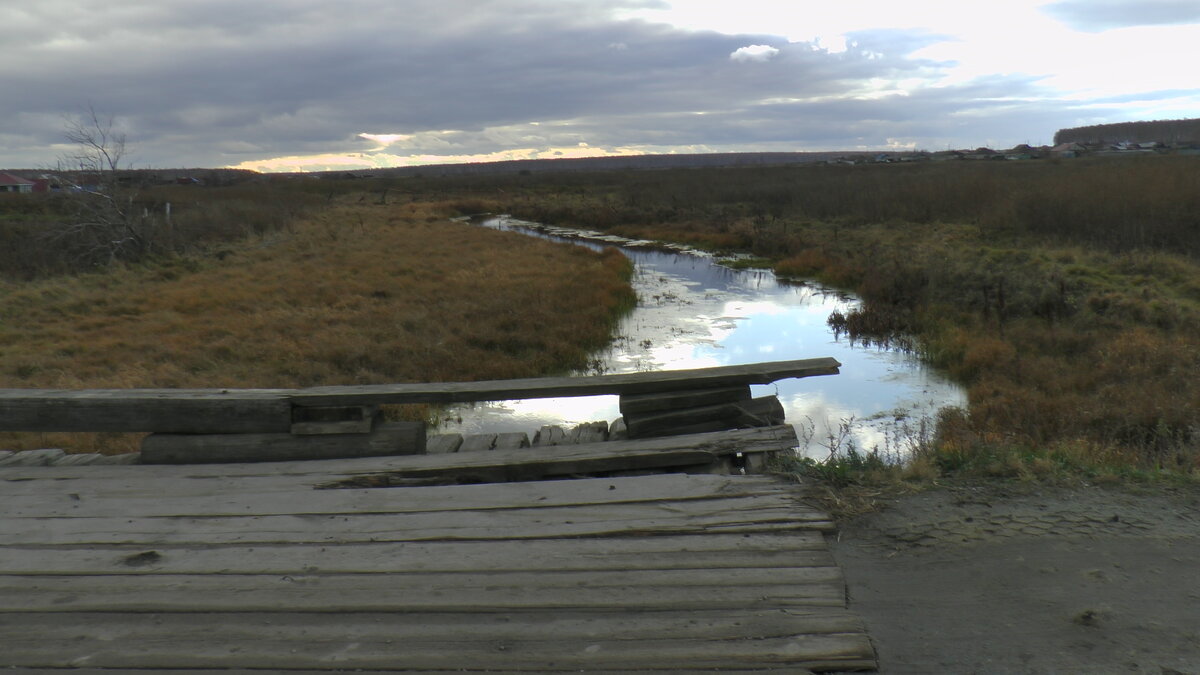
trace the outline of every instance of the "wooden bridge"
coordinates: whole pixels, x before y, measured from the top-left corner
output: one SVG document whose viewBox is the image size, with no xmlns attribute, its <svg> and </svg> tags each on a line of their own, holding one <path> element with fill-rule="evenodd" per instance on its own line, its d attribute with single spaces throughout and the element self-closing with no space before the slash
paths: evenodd
<svg viewBox="0 0 1200 675">
<path fill-rule="evenodd" d="M 742 473 L 762 465 L 757 458 L 795 446 L 795 431 L 785 424 L 674 434 L 698 426 L 744 426 L 746 414 L 761 421 L 763 407 L 727 393 L 780 371 L 780 363 L 754 369 L 693 371 L 703 388 L 690 391 L 679 373 L 556 380 L 355 388 L 345 400 L 334 389 L 208 392 L 190 397 L 177 392 L 31 392 L 0 393 L 0 426 L 82 427 L 94 422 L 201 440 L 187 447 L 169 444 L 173 463 L 188 454 L 208 463 L 102 466 L 24 466 L 0 457 L 0 666 L 46 669 L 172 669 L 552 672 L 556 671 L 861 670 L 876 666 L 872 648 L 859 620 L 845 609 L 845 584 L 823 541 L 829 518 L 797 499 L 795 487 L 774 477 Z M 598 386 L 659 421 L 628 438 L 600 443 L 559 435 L 554 445 L 472 452 L 373 454 L 354 458 L 210 463 L 227 439 L 251 453 L 311 455 L 315 445 L 282 443 L 278 437 L 378 436 L 381 424 L 370 407 L 416 396 L 511 398 L 539 392 L 594 394 Z M 160 419 L 122 406 L 131 399 L 167 413 Z M 270 431 L 243 409 L 271 410 Z M 817 369 L 836 372 L 836 361 L 817 359 Z"/>
</svg>

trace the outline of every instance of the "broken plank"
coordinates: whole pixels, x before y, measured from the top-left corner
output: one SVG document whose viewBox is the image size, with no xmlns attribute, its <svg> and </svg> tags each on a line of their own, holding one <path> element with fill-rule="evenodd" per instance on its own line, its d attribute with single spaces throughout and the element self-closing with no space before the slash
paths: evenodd
<svg viewBox="0 0 1200 675">
<path fill-rule="evenodd" d="M 583 377 L 569 377 L 445 383 L 372 385 L 352 387 L 321 387 L 298 390 L 292 395 L 292 400 L 299 405 L 324 405 L 475 402 L 516 399 L 583 396 L 614 394 L 624 395 L 676 391 L 683 389 L 707 389 L 756 384 L 767 384 L 783 379 L 838 374 L 841 363 L 832 358 L 819 358 L 684 370 L 618 374 Z"/>
<path fill-rule="evenodd" d="M 393 422 L 379 425 L 370 433 L 295 435 L 288 433 L 260 434 L 152 434 L 143 439 L 141 450 L 141 464 L 171 464 L 267 462 L 424 454 L 426 434 L 424 422 Z"/>
</svg>

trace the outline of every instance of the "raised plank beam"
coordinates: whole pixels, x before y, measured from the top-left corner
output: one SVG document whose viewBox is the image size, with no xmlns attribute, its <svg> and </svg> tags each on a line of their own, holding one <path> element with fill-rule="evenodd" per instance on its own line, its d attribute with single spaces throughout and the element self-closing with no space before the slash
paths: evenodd
<svg viewBox="0 0 1200 675">
<path fill-rule="evenodd" d="M 350 387 L 321 387 L 298 390 L 291 398 L 298 405 L 333 405 L 476 402 L 519 399 L 669 392 L 690 389 L 711 389 L 756 384 L 767 384 L 783 379 L 837 374 L 841 365 L 835 358 L 819 358 L 684 370 L 618 374 L 586 377 L 569 377 L 446 383 L 370 385 Z"/>
</svg>

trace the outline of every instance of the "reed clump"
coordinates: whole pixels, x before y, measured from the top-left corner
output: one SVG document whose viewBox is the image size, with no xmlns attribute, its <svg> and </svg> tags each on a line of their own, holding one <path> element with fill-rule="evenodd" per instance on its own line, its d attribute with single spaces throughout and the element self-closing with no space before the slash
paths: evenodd
<svg viewBox="0 0 1200 675">
<path fill-rule="evenodd" d="M 454 207 L 432 202 L 381 204 L 338 201 L 317 213 L 224 246 L 222 255 L 166 256 L 135 265 L 120 265 L 98 272 L 24 282 L 0 281 L 0 387 L 27 388 L 192 387 L 261 388 L 514 378 L 561 372 L 585 365 L 590 352 L 607 344 L 617 318 L 634 305 L 628 259 L 613 250 L 599 253 L 445 220 Z M 0 448 L 63 446 L 81 450 L 129 451 L 137 439 L 97 435 L 7 434 L 0 437 Z"/>
<path fill-rule="evenodd" d="M 0 278 L 18 281 L 97 271 L 111 265 L 144 262 L 168 256 L 202 254 L 232 242 L 284 228 L 304 214 L 316 212 L 326 205 L 327 199 L 292 186 L 258 181 L 218 187 L 166 185 L 118 188 L 124 221 L 105 223 L 91 222 L 80 213 L 81 203 L 103 196 L 72 192 L 44 194 L 0 195 Z M 114 248 L 112 239 L 127 239 L 130 243 Z"/>
</svg>

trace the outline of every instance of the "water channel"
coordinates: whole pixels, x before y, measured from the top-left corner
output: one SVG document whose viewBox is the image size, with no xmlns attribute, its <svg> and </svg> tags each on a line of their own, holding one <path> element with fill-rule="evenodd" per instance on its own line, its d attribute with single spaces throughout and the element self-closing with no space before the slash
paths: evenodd
<svg viewBox="0 0 1200 675">
<path fill-rule="evenodd" d="M 825 321 L 834 310 L 846 312 L 858 302 L 852 296 L 811 283 L 784 283 L 767 270 L 738 270 L 718 264 L 710 254 L 681 247 L 667 251 L 610 235 L 551 227 L 500 216 L 477 219 L 479 225 L 598 248 L 616 244 L 635 264 L 633 286 L 639 298 L 638 307 L 620 323 L 612 346 L 596 355 L 590 374 L 682 369 L 829 356 L 842 363 L 840 375 L 785 380 L 752 388 L 755 396 L 776 394 L 802 442 L 800 453 L 823 460 L 834 449 L 877 450 L 891 460 L 899 460 L 932 430 L 932 419 L 942 406 L 965 405 L 965 392 L 906 352 L 855 344 L 845 337 L 835 336 Z M 522 431 L 531 435 L 544 424 L 568 426 L 620 417 L 616 396 L 509 401 L 456 407 L 448 412 L 438 431 L 466 433 Z"/>
</svg>

